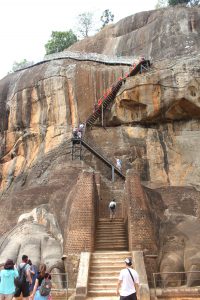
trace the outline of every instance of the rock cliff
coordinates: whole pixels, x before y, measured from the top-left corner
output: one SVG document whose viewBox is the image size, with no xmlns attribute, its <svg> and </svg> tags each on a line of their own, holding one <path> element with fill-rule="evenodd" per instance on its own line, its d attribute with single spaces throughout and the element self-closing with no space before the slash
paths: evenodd
<svg viewBox="0 0 200 300">
<path fill-rule="evenodd" d="M 199 217 L 200 197 L 200 159 L 199 155 L 200 137 L 200 54 L 199 50 L 200 32 L 200 8 L 177 7 L 141 13 L 126 18 L 113 25 L 107 27 L 95 36 L 71 46 L 70 51 L 96 52 L 108 55 L 135 56 L 144 55 L 153 59 L 150 70 L 128 78 L 119 91 L 113 103 L 104 114 L 104 128 L 101 127 L 101 121 L 97 121 L 93 129 L 86 131 L 87 139 L 92 143 L 114 163 L 116 157 L 120 157 L 123 163 L 122 167 L 124 174 L 129 169 L 136 170 L 140 176 L 145 191 L 149 198 L 149 204 L 156 210 L 158 221 L 156 225 L 160 270 L 164 271 L 173 265 L 174 271 L 199 269 L 200 260 L 198 232 L 200 228 Z M 84 161 L 71 161 L 71 136 L 72 128 L 85 121 L 92 112 L 94 105 L 110 86 L 129 71 L 131 67 L 125 64 L 93 61 L 58 57 L 9 75 L 0 81 L 0 203 L 1 235 L 0 252 L 3 260 L 9 255 L 18 260 L 22 252 L 31 250 L 26 244 L 26 235 L 29 231 L 33 236 L 33 243 L 37 254 L 35 259 L 38 263 L 40 257 L 45 257 L 50 267 L 58 267 L 62 270 L 60 258 L 70 245 L 65 242 L 69 240 L 70 225 L 68 221 L 76 191 L 80 186 L 84 169 L 100 172 L 102 177 L 109 178 L 108 170 L 91 154 L 84 153 Z M 54 258 L 49 259 L 41 240 L 48 241 L 56 249 Z M 17 248 L 13 243 L 13 237 L 18 238 L 20 223 L 24 225 Z M 155 192 L 160 196 L 160 206 L 156 209 Z M 41 208 L 45 205 L 45 218 L 41 217 Z M 98 198 L 99 191 L 91 190 L 91 194 Z M 98 185 L 94 177 L 91 184 Z M 188 284 L 193 285 L 191 277 Z M 87 193 L 81 197 L 86 199 Z"/>
</svg>

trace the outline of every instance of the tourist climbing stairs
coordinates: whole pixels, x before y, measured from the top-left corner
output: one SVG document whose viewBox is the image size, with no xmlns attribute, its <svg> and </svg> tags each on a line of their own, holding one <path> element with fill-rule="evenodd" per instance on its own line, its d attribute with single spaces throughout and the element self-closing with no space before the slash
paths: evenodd
<svg viewBox="0 0 200 300">
<path fill-rule="evenodd" d="M 131 256 L 131 252 L 128 252 L 128 247 L 127 234 L 124 223 L 122 218 L 118 218 L 111 221 L 108 219 L 101 218 L 98 223 L 96 235 L 96 239 L 95 246 L 96 251 L 92 253 L 91 259 L 89 279 L 88 292 L 88 297 L 106 297 L 104 296 L 114 297 L 116 294 L 116 287 L 119 274 L 120 270 L 124 267 L 124 260 L 127 256 Z"/>
</svg>

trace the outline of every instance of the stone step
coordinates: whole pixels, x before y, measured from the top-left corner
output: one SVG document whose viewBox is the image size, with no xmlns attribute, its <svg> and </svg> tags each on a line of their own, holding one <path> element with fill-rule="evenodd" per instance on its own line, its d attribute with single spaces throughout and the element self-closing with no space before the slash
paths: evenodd
<svg viewBox="0 0 200 300">
<path fill-rule="evenodd" d="M 93 276 L 93 278 L 91 275 L 90 279 L 90 283 L 102 283 L 106 282 L 106 283 L 108 282 L 113 283 L 114 281 L 115 285 L 118 279 L 118 276 L 113 277 L 115 276 L 109 277 L 110 276 L 101 277 L 95 276 L 97 277 Z"/>
<path fill-rule="evenodd" d="M 91 267 L 91 271 L 100 270 L 101 270 L 100 267 L 103 267 L 104 270 L 112 270 L 115 268 L 111 269 L 110 268 L 111 265 L 108 264 L 106 265 L 101 266 L 103 265 L 92 265 Z M 116 269 L 120 270 L 120 269 L 124 268 L 124 264 L 122 261 L 121 263 L 113 265 L 114 267 L 115 265 Z"/>
<path fill-rule="evenodd" d="M 98 278 L 105 277 L 118 277 L 119 275 L 119 270 L 110 270 L 102 272 L 102 270 L 96 271 L 94 271 L 90 270 L 90 277 L 100 277 Z"/>
<path fill-rule="evenodd" d="M 89 283 L 89 288 L 87 289 L 92 290 L 96 290 L 94 291 L 101 290 L 110 290 L 114 289 L 112 290 L 116 289 L 117 281 L 116 282 L 110 283 L 111 282 L 107 283 L 109 282 L 105 283 Z"/>
<path fill-rule="evenodd" d="M 121 267 L 123 267 L 123 263 L 122 266 L 117 265 L 110 265 L 108 266 L 104 265 L 106 266 L 102 265 L 97 265 L 95 266 L 91 265 L 91 269 L 90 267 L 91 272 L 97 272 L 102 271 L 100 272 L 111 271 L 117 271 L 121 269 Z"/>
<path fill-rule="evenodd" d="M 116 294 L 116 289 L 112 289 L 114 290 L 96 290 L 98 291 L 93 290 L 89 290 L 88 292 L 88 296 L 94 297 L 103 296 L 107 296 L 105 297 L 111 296 L 115 296 Z M 107 300 L 111 299 L 109 298 L 107 298 Z M 118 298 L 119 300 L 119 297 Z"/>
<path fill-rule="evenodd" d="M 92 263 L 90 264 L 95 265 L 103 265 L 116 264 L 120 264 L 124 262 L 125 257 L 123 258 L 114 258 L 114 260 L 111 256 L 110 258 L 102 258 L 104 259 L 99 258 L 92 260 Z"/>
<path fill-rule="evenodd" d="M 93 252 L 91 255 L 92 258 L 105 259 L 103 258 L 109 259 L 110 259 L 110 258 L 114 260 L 116 258 L 122 258 L 126 259 L 124 258 L 131 256 L 131 252 L 129 251 L 116 251 L 118 252 L 114 251 L 101 251 L 97 252 Z"/>
<path fill-rule="evenodd" d="M 101 297 L 95 296 L 97 297 L 93 296 L 95 297 L 87 297 L 86 300 L 119 300 L 119 296 L 109 296 L 109 298 L 107 297 Z"/>
</svg>

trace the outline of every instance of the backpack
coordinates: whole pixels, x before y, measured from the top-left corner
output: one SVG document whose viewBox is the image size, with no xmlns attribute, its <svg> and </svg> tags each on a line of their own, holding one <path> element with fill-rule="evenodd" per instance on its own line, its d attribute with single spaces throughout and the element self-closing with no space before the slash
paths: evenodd
<svg viewBox="0 0 200 300">
<path fill-rule="evenodd" d="M 45 277 L 42 281 L 39 291 L 41 296 L 48 296 L 50 294 L 52 286 L 51 280 L 47 278 L 45 280 Z"/>
<path fill-rule="evenodd" d="M 21 288 L 26 281 L 26 279 L 25 268 L 27 264 L 25 264 L 21 269 L 20 267 L 18 268 L 19 276 L 14 279 L 15 286 L 18 288 Z"/>
<path fill-rule="evenodd" d="M 109 205 L 109 208 L 114 209 L 115 209 L 116 205 L 117 204 L 113 203 Z"/>
</svg>

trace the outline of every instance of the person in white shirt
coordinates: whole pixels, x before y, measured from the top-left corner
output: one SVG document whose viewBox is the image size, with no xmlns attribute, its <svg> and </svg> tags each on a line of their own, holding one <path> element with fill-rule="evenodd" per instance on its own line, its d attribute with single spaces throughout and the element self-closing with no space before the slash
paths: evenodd
<svg viewBox="0 0 200 300">
<path fill-rule="evenodd" d="M 114 219 L 115 217 L 116 203 L 114 198 L 109 204 L 110 216 L 110 220 Z"/>
<path fill-rule="evenodd" d="M 138 274 L 135 270 L 131 268 L 132 264 L 132 259 L 130 258 L 126 258 L 124 262 L 125 262 L 126 268 L 122 269 L 120 272 L 120 273 L 117 285 L 117 289 L 116 294 L 119 295 L 119 290 L 121 286 L 120 295 L 120 300 L 138 300 L 139 290 L 139 278 Z"/>
<path fill-rule="evenodd" d="M 122 163 L 121 159 L 117 158 L 116 159 L 116 166 L 121 172 L 122 168 Z"/>
</svg>

